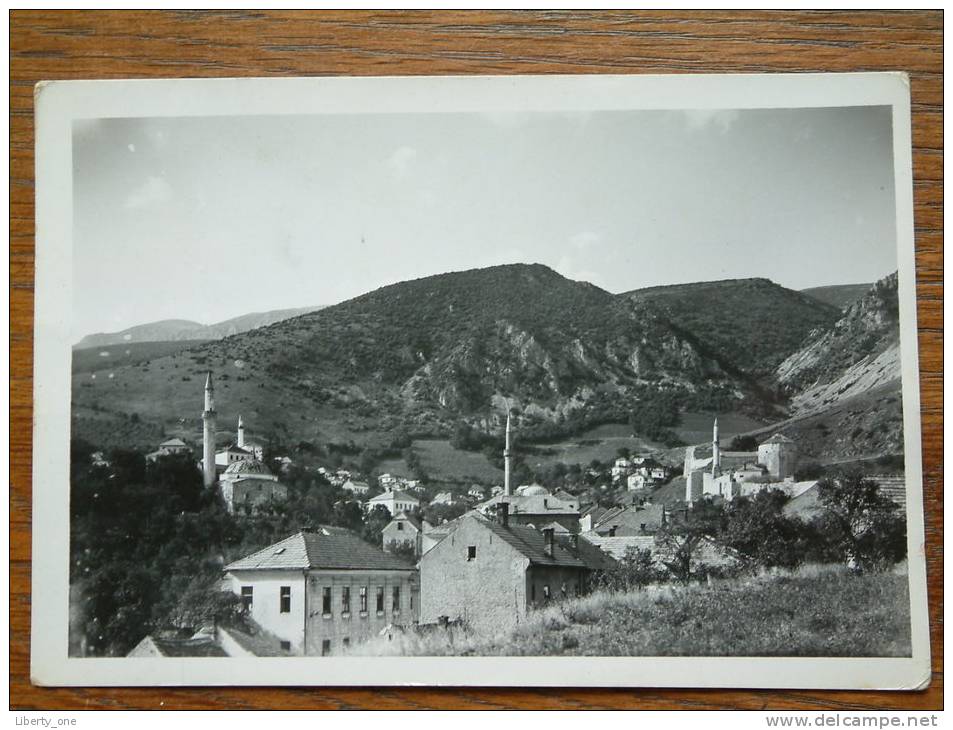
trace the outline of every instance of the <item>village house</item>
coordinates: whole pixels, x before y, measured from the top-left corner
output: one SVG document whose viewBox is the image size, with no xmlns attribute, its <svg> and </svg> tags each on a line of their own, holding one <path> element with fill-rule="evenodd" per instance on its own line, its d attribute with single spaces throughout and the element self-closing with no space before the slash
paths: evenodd
<svg viewBox="0 0 953 730">
<path fill-rule="evenodd" d="M 480 500 L 484 499 L 485 495 L 485 489 L 481 486 L 475 484 L 470 487 L 467 494 L 471 497 Z"/>
<path fill-rule="evenodd" d="M 345 653 L 349 647 L 372 637 L 388 626 L 411 626 L 417 622 L 419 603 L 417 570 L 407 562 L 370 545 L 346 528 L 322 526 L 313 531 L 301 532 L 226 566 L 224 586 L 243 599 L 249 618 L 278 640 L 278 649 L 295 655 L 322 656 Z"/>
<path fill-rule="evenodd" d="M 442 539 L 449 532 L 437 530 L 425 520 L 421 520 L 412 515 L 402 513 L 392 519 L 382 532 L 382 549 L 386 552 L 392 552 L 396 546 L 408 546 L 413 549 L 415 557 L 419 557 L 428 551 Z"/>
<path fill-rule="evenodd" d="M 398 515 L 403 512 L 412 512 L 419 508 L 420 500 L 414 495 L 398 490 L 386 491 L 368 500 L 365 505 L 368 512 L 372 511 L 378 505 L 385 507 L 392 516 Z"/>
<path fill-rule="evenodd" d="M 160 443 L 157 450 L 146 455 L 146 460 L 152 462 L 161 457 L 176 455 L 188 455 L 192 453 L 191 449 L 185 442 L 178 438 L 173 438 Z"/>
<path fill-rule="evenodd" d="M 597 519 L 593 521 L 590 530 L 601 536 L 619 536 L 642 535 L 653 533 L 663 526 L 666 521 L 666 513 L 663 505 L 646 504 L 644 505 L 621 507 L 608 510 Z"/>
<path fill-rule="evenodd" d="M 445 492 L 441 492 L 435 495 L 431 502 L 433 504 L 451 505 L 455 504 L 460 500 L 451 492 L 447 491 Z"/>
<path fill-rule="evenodd" d="M 369 484 L 363 481 L 354 480 L 349 478 L 340 484 L 340 488 L 353 494 L 359 496 L 364 496 L 369 492 L 370 488 Z"/>
<path fill-rule="evenodd" d="M 420 620 L 422 624 L 450 621 L 461 621 L 479 630 L 495 633 L 508 630 L 525 619 L 529 611 L 554 601 L 587 593 L 595 572 L 609 568 L 614 562 L 599 550 L 573 550 L 570 542 L 558 541 L 552 529 L 542 531 L 509 522 L 508 503 L 502 502 L 498 521 L 476 514 L 465 516 L 455 530 L 420 558 L 421 599 Z"/>
<path fill-rule="evenodd" d="M 527 525 L 538 528 L 553 522 L 557 522 L 570 531 L 577 531 L 579 515 L 578 500 L 573 497 L 571 501 L 564 501 L 553 495 L 545 488 L 539 485 L 520 486 L 515 495 L 498 495 L 476 506 L 475 509 L 486 516 L 492 516 L 496 514 L 500 504 L 507 504 L 510 521 L 518 525 Z"/>
</svg>

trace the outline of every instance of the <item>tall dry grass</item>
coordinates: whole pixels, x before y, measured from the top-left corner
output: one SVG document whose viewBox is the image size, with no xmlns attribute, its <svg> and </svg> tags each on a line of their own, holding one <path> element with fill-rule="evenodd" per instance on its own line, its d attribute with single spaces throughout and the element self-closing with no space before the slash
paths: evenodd
<svg viewBox="0 0 953 730">
<path fill-rule="evenodd" d="M 626 656 L 910 656 L 911 647 L 907 577 L 903 566 L 885 573 L 855 575 L 840 566 L 809 565 L 793 571 L 775 570 L 751 577 L 685 586 L 669 584 L 652 586 L 633 592 L 598 592 L 533 611 L 525 621 L 513 629 L 487 636 L 460 626 L 381 637 L 353 648 L 352 655 L 430 656 L 524 656 L 553 655 Z"/>
</svg>

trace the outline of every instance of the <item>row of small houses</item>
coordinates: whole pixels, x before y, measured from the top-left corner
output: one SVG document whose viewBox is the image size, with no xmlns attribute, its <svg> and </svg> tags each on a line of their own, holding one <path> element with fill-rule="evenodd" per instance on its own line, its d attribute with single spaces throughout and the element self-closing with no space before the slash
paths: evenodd
<svg viewBox="0 0 953 730">
<path fill-rule="evenodd" d="M 346 653 L 350 646 L 387 632 L 411 630 L 420 625 L 463 622 L 479 630 L 505 630 L 521 622 L 535 607 L 590 591 L 594 576 L 617 565 L 612 549 L 600 549 L 599 539 L 622 540 L 650 536 L 666 519 L 662 506 L 640 505 L 609 509 L 592 507 L 581 513 L 575 496 L 534 486 L 520 488 L 510 497 L 493 497 L 452 522 L 433 527 L 401 508 L 399 493 L 391 492 L 395 517 L 383 530 L 383 545 L 378 549 L 345 528 L 325 526 L 295 535 L 226 566 L 221 588 L 240 596 L 248 619 L 245 627 L 223 626 L 209 627 L 186 639 L 147 636 L 129 656 L 267 656 L 298 655 L 319 656 Z M 401 543 L 413 553 L 413 559 L 393 553 Z"/>
</svg>

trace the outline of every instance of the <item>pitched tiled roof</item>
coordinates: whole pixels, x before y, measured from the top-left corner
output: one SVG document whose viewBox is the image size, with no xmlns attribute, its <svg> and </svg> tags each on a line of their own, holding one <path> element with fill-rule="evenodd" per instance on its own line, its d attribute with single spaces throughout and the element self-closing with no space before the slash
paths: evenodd
<svg viewBox="0 0 953 730">
<path fill-rule="evenodd" d="M 163 656 L 176 658 L 185 657 L 224 657 L 228 655 L 210 638 L 188 639 L 169 639 L 152 636 L 152 641 L 156 648 Z"/>
<path fill-rule="evenodd" d="M 472 517 L 527 558 L 534 564 L 548 566 L 577 567 L 581 568 L 588 567 L 581 559 L 575 556 L 555 542 L 552 556 L 547 555 L 544 534 L 531 527 L 510 524 L 507 528 L 495 521 L 479 516 Z"/>
<path fill-rule="evenodd" d="M 480 504 L 477 508 L 482 512 L 489 511 L 502 501 L 510 504 L 510 514 L 570 514 L 578 517 L 579 511 L 551 494 L 529 494 L 527 495 L 498 495 Z"/>
<path fill-rule="evenodd" d="M 372 546 L 347 529 L 338 527 L 322 526 L 315 531 L 297 533 L 286 539 L 225 566 L 227 570 L 266 570 L 323 569 L 379 570 L 412 570 L 413 566 L 398 557 Z"/>
<path fill-rule="evenodd" d="M 594 532 L 587 532 L 580 536 L 579 544 L 587 543 L 597 548 L 618 560 L 624 559 L 628 547 L 656 552 L 655 536 L 635 536 L 603 537 Z"/>
<path fill-rule="evenodd" d="M 380 502 L 387 501 L 391 499 L 404 501 L 419 502 L 419 500 L 416 496 L 400 490 L 394 490 L 391 492 L 384 492 L 370 499 L 369 502 Z"/>
<path fill-rule="evenodd" d="M 177 438 L 173 438 L 163 442 L 158 446 L 163 447 L 184 447 L 187 445 L 181 439 Z"/>
</svg>

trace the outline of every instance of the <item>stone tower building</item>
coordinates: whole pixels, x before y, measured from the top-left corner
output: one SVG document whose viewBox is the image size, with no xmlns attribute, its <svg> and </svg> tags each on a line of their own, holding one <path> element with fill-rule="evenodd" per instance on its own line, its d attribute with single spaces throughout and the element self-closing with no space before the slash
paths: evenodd
<svg viewBox="0 0 953 730">
<path fill-rule="evenodd" d="M 205 388 L 205 405 L 203 415 L 203 477 L 204 485 L 208 488 L 214 487 L 217 478 L 215 461 L 216 443 L 216 413 L 214 407 L 214 393 L 211 372 L 208 372 Z"/>
<path fill-rule="evenodd" d="M 797 446 L 793 440 L 781 434 L 776 434 L 758 447 L 758 461 L 767 468 L 769 475 L 776 479 L 781 480 L 794 475 L 797 462 Z"/>
</svg>

